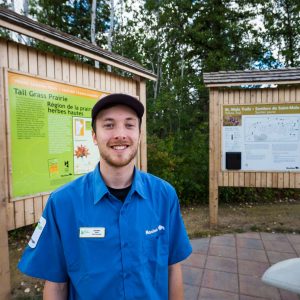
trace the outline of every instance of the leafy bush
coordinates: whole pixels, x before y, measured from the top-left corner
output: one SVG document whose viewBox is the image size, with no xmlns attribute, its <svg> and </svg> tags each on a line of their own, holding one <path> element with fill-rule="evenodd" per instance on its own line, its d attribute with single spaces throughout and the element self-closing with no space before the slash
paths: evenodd
<svg viewBox="0 0 300 300">
<path fill-rule="evenodd" d="M 184 205 L 208 202 L 208 124 L 204 123 L 198 125 L 195 129 L 191 129 L 184 132 L 184 135 L 179 133 L 160 138 L 156 135 L 148 135 L 148 171 L 168 181 L 175 187 L 181 202 Z"/>
</svg>

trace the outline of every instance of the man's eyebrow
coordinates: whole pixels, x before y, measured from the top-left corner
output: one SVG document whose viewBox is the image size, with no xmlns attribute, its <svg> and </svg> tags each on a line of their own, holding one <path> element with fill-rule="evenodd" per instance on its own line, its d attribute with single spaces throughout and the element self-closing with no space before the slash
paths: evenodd
<svg viewBox="0 0 300 300">
<path fill-rule="evenodd" d="M 136 121 L 138 119 L 134 117 L 129 117 L 125 119 L 129 121 L 131 120 Z"/>
<path fill-rule="evenodd" d="M 106 121 L 114 121 L 114 119 L 112 118 L 108 118 L 110 117 L 103 119 L 104 123 Z"/>
<path fill-rule="evenodd" d="M 128 117 L 124 120 L 129 121 L 136 121 L 139 119 L 136 117 Z M 115 119 L 113 118 L 108 117 L 102 120 L 104 122 L 111 121 L 115 121 Z"/>
</svg>

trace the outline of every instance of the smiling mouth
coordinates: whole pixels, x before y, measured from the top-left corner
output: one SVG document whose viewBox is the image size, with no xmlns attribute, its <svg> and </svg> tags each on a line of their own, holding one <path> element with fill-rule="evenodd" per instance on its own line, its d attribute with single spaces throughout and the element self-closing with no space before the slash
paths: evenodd
<svg viewBox="0 0 300 300">
<path fill-rule="evenodd" d="M 116 146 L 111 146 L 112 149 L 117 150 L 123 150 L 127 148 L 129 146 L 127 145 L 114 145 Z"/>
</svg>

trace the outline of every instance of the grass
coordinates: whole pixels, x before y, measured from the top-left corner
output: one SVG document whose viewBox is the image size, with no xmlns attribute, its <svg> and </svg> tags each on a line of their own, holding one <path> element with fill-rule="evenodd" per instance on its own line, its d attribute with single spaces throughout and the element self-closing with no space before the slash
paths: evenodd
<svg viewBox="0 0 300 300">
<path fill-rule="evenodd" d="M 247 203 L 232 205 L 227 204 L 219 206 L 218 221 L 218 228 L 210 228 L 209 223 L 209 210 L 207 206 L 198 206 L 182 208 L 182 212 L 186 227 L 190 238 L 204 237 L 229 233 L 238 233 L 251 231 L 260 232 L 258 231 L 288 233 L 300 233 L 300 201 L 290 200 L 281 202 L 260 204 Z"/>
</svg>

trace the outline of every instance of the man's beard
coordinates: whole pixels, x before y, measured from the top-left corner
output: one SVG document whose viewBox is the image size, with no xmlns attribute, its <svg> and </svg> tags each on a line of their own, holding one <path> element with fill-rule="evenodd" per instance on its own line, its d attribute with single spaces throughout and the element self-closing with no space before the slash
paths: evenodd
<svg viewBox="0 0 300 300">
<path fill-rule="evenodd" d="M 120 160 L 120 159 L 112 157 L 113 156 L 108 153 L 104 153 L 106 152 L 104 150 L 101 154 L 102 150 L 100 153 L 101 158 L 106 161 L 107 164 L 113 167 L 118 167 L 118 168 L 126 166 L 132 162 L 135 158 L 138 150 L 138 147 L 135 148 L 129 155 L 123 159 Z"/>
</svg>

